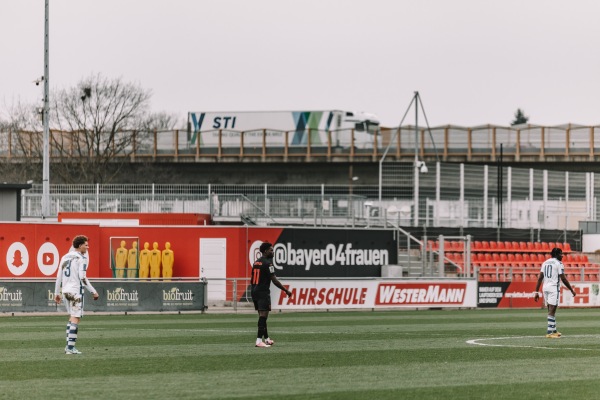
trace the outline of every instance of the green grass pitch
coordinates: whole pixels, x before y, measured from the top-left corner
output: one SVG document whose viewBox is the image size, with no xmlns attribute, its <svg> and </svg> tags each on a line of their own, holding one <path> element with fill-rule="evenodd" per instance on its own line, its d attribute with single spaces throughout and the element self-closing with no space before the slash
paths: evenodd
<svg viewBox="0 0 600 400">
<path fill-rule="evenodd" d="M 77 346 L 83 355 L 64 355 L 65 315 L 0 317 L 0 399 L 243 399 L 536 399 L 552 398 L 591 399 L 600 397 L 600 322 L 597 309 L 558 309 L 557 320 L 562 339 L 545 339 L 546 312 L 539 310 L 455 310 L 335 312 L 273 312 L 269 319 L 269 331 L 277 344 L 270 349 L 254 348 L 257 318 L 253 313 L 217 314 L 88 315 L 81 322 Z"/>
</svg>

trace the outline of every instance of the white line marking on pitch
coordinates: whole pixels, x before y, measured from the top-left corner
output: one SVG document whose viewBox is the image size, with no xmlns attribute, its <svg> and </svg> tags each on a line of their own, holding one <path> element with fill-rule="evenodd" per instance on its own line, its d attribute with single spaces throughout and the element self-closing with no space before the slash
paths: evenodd
<svg viewBox="0 0 600 400">
<path fill-rule="evenodd" d="M 543 346 L 521 345 L 503 344 L 481 343 L 480 341 L 500 340 L 519 339 L 542 339 L 541 336 L 510 336 L 508 337 L 482 338 L 478 339 L 467 340 L 466 343 L 472 345 L 495 347 L 529 348 L 539 349 L 558 350 L 581 350 L 585 351 L 596 350 L 600 350 L 600 349 L 562 347 L 549 347 Z M 569 335 L 569 338 L 599 338 L 599 335 Z M 549 339 L 543 338 L 543 339 L 550 340 L 556 341 L 565 340 L 564 338 L 556 339 Z"/>
</svg>

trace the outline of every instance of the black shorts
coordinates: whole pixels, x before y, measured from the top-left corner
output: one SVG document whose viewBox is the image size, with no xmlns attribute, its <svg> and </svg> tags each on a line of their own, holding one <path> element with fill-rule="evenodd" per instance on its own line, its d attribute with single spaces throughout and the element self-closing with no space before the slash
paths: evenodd
<svg viewBox="0 0 600 400">
<path fill-rule="evenodd" d="M 271 311 L 271 301 L 270 294 L 267 294 L 262 293 L 258 294 L 252 294 L 252 298 L 254 303 L 255 310 L 260 311 Z"/>
</svg>

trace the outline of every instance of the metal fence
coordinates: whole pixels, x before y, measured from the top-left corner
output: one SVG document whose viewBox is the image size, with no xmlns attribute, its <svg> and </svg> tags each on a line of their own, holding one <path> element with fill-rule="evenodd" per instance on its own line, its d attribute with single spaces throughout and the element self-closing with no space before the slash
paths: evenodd
<svg viewBox="0 0 600 400">
<path fill-rule="evenodd" d="M 463 227 L 561 229 L 577 230 L 579 221 L 597 219 L 599 177 L 592 173 L 584 173 L 476 165 L 441 163 L 432 166 L 427 174 L 420 174 L 417 191 L 414 185 L 414 165 L 385 162 L 381 186 L 331 185 L 232 185 L 154 184 L 110 185 L 94 184 L 72 185 L 54 184 L 50 186 L 51 215 L 57 216 L 59 212 L 127 212 L 204 213 L 211 214 L 215 220 L 245 220 L 250 223 L 263 224 L 300 224 L 318 226 L 334 225 Z M 22 218 L 41 218 L 42 185 L 34 184 L 32 189 L 22 191 Z"/>
</svg>

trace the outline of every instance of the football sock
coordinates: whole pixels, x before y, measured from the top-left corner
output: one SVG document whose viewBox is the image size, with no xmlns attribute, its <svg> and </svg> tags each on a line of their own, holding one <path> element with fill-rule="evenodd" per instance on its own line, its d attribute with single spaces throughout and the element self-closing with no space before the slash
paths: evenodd
<svg viewBox="0 0 600 400">
<path fill-rule="evenodd" d="M 71 323 L 70 320 L 67 324 L 66 331 L 66 340 L 68 346 L 69 342 L 68 344 L 69 341 L 69 334 L 71 327 Z"/>
<path fill-rule="evenodd" d="M 77 339 L 78 328 L 78 324 L 71 323 L 68 335 L 67 342 L 68 348 L 71 349 L 74 347 Z"/>
<path fill-rule="evenodd" d="M 267 318 L 265 317 L 259 317 L 258 322 L 258 329 L 257 338 L 259 338 L 262 340 L 263 337 L 267 337 L 267 323 L 266 325 Z"/>
<path fill-rule="evenodd" d="M 550 333 L 556 332 L 556 321 L 555 316 L 548 315 L 547 320 L 547 334 L 552 334 Z"/>
</svg>

